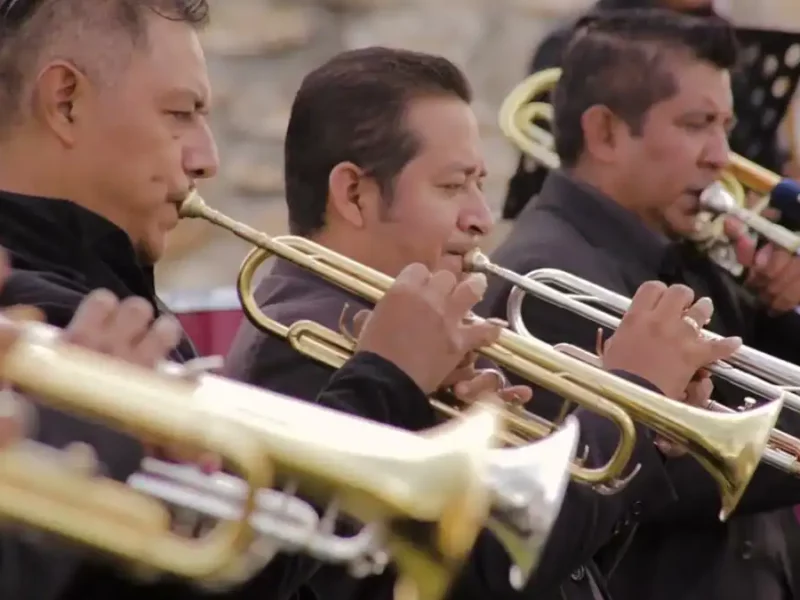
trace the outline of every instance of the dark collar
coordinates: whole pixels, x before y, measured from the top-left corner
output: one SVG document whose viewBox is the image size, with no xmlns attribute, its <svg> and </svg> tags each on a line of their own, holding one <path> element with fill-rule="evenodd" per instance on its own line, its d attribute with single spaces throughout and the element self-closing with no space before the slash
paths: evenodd
<svg viewBox="0 0 800 600">
<path fill-rule="evenodd" d="M 0 244 L 9 252 L 14 268 L 56 273 L 85 282 L 90 288 L 107 285 L 102 279 L 114 278 L 121 280 L 133 294 L 154 297 L 154 275 L 152 267 L 141 264 L 130 240 L 125 232 L 104 218 L 72 202 L 56 199 L 23 195 L 0 190 Z"/>
<path fill-rule="evenodd" d="M 666 238 L 652 231 L 633 213 L 625 209 L 595 188 L 574 178 L 562 171 L 552 171 L 545 180 L 540 196 L 525 209 L 520 218 L 534 218 L 536 210 L 550 211 L 558 214 L 575 228 L 591 245 L 609 251 L 626 263 L 635 261 L 654 274 L 662 271 L 666 263 L 670 263 L 674 252 L 674 245 Z"/>
</svg>

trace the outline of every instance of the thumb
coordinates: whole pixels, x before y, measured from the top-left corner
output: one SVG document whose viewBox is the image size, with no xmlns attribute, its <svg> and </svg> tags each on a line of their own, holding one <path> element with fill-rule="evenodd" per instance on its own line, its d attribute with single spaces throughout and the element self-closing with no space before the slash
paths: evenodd
<svg viewBox="0 0 800 600">
<path fill-rule="evenodd" d="M 704 367 L 718 361 L 727 359 L 737 350 L 742 346 L 742 337 L 729 337 L 724 339 L 710 341 L 707 346 L 706 356 L 702 366 Z"/>
<path fill-rule="evenodd" d="M 748 230 L 745 224 L 739 220 L 733 217 L 725 217 L 723 224 L 723 230 L 725 234 L 730 240 L 735 252 L 738 262 L 744 266 L 749 267 L 753 265 L 757 248 L 756 241 L 749 235 Z"/>
</svg>

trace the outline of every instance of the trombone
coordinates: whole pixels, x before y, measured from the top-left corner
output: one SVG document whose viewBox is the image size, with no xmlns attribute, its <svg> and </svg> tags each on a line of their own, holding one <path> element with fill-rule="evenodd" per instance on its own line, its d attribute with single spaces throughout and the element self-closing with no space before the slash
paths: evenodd
<svg viewBox="0 0 800 600">
<path fill-rule="evenodd" d="M 497 343 L 481 349 L 481 354 L 507 370 L 610 419 L 620 430 L 620 442 L 608 463 L 595 470 L 574 464 L 571 475 L 578 481 L 591 484 L 606 483 L 613 488 L 626 482 L 620 480 L 631 458 L 635 442 L 634 418 L 662 436 L 690 448 L 693 455 L 712 475 L 719 485 L 722 505 L 720 517 L 724 521 L 736 506 L 756 468 L 782 405 L 780 401 L 740 414 L 715 414 L 674 401 L 565 354 L 539 340 L 503 329 Z M 287 339 L 297 350 L 324 362 L 349 357 L 353 350 L 353 340 L 313 322 L 299 321 L 287 327 L 263 315 L 254 297 L 254 281 L 257 268 L 273 255 L 296 264 L 374 305 L 393 284 L 393 278 L 352 260 L 308 239 L 296 236 L 271 237 L 210 208 L 194 191 L 180 206 L 181 217 L 206 219 L 254 245 L 239 271 L 237 287 L 246 317 L 260 330 Z M 552 432 L 552 426 L 531 415 L 507 409 L 505 413 L 510 428 L 520 427 L 529 438 L 539 438 Z"/>
<path fill-rule="evenodd" d="M 215 587 L 240 581 L 253 571 L 247 561 L 258 535 L 264 517 L 279 527 L 287 519 L 286 508 L 270 512 L 260 491 L 270 487 L 274 479 L 295 483 L 316 502 L 340 507 L 342 511 L 374 527 L 374 547 L 384 548 L 399 566 L 401 589 L 416 589 L 424 600 L 441 600 L 465 560 L 488 514 L 489 496 L 485 481 L 489 451 L 502 423 L 492 406 L 475 406 L 462 422 L 445 424 L 421 436 L 210 375 L 192 379 L 165 372 L 156 372 L 59 341 L 59 330 L 37 323 L 1 324 L 17 331 L 16 341 L 0 355 L 0 379 L 54 408 L 104 423 L 127 434 L 157 444 L 176 443 L 193 450 L 204 450 L 221 455 L 229 469 L 240 476 L 238 504 L 212 530 L 197 540 L 171 532 L 169 514 L 162 503 L 120 483 L 71 469 L 52 459 L 57 450 L 28 440 L 0 451 L 0 514 L 4 519 L 102 551 L 147 574 L 167 572 Z M 326 532 L 297 527 L 286 548 L 297 550 L 315 542 L 336 552 L 335 539 L 322 539 Z M 272 538 L 282 548 L 285 542 Z"/>
<path fill-rule="evenodd" d="M 623 315 L 630 305 L 630 300 L 626 297 L 562 270 L 545 268 L 522 275 L 493 265 L 492 273 L 505 279 L 514 285 L 509 295 L 507 309 L 509 323 L 513 330 L 522 335 L 533 337 L 522 317 L 522 305 L 526 295 L 530 295 L 580 316 L 608 329 L 615 330 L 620 321 L 619 315 Z M 746 346 L 741 346 L 727 362 L 722 361 L 708 366 L 711 372 L 723 379 L 774 404 L 776 401 L 793 410 L 800 411 L 800 396 L 780 385 L 763 378 L 764 374 L 780 371 L 783 364 L 785 374 L 797 369 L 794 365 Z M 764 462 L 791 474 L 800 476 L 800 440 L 777 429 L 773 429 L 762 458 Z M 590 362 L 596 357 L 576 347 L 565 344 L 559 346 L 566 352 Z M 721 404 L 711 400 L 707 407 L 713 411 L 723 413 L 737 412 Z M 752 410 L 756 403 L 748 398 L 741 410 Z M 717 334 L 704 330 L 703 335 L 710 339 L 720 339 Z"/>
<path fill-rule="evenodd" d="M 758 214 L 771 204 L 781 210 L 800 201 L 800 184 L 781 176 L 731 151 L 728 165 L 722 174 L 720 181 L 710 186 L 700 195 L 700 207 L 706 212 L 698 219 L 698 227 L 692 239 L 723 266 L 738 275 L 741 269 L 722 231 L 723 217 L 732 216 L 743 222 L 760 236 L 791 253 L 800 252 L 800 236 Z M 502 131 L 519 150 L 549 169 L 559 169 L 560 161 L 554 150 L 555 144 L 553 134 L 537 124 L 536 121 L 552 122 L 554 117 L 553 107 L 550 103 L 532 100 L 543 96 L 555 88 L 561 75 L 561 68 L 551 68 L 529 75 L 507 95 L 499 110 L 499 124 Z M 747 190 L 751 190 L 763 197 L 751 210 L 746 207 Z"/>
</svg>

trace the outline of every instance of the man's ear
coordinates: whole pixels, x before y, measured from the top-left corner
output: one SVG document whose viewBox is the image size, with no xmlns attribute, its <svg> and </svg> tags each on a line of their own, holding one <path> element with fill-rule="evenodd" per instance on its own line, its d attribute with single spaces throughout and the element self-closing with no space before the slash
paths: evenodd
<svg viewBox="0 0 800 600">
<path fill-rule="evenodd" d="M 84 97 L 89 84 L 84 74 L 72 63 L 62 60 L 57 60 L 46 65 L 40 72 L 36 78 L 33 92 L 33 111 L 37 118 L 54 133 L 67 146 L 74 146 L 76 123 L 81 119 L 83 106 L 81 101 Z"/>
<path fill-rule="evenodd" d="M 626 126 L 608 107 L 601 105 L 594 105 L 585 111 L 581 117 L 581 124 L 583 132 L 585 151 L 596 160 L 603 162 L 612 162 L 619 147 L 621 136 L 623 132 L 621 128 Z"/>
<path fill-rule="evenodd" d="M 374 211 L 375 201 L 380 196 L 377 184 L 374 179 L 365 175 L 363 169 L 350 162 L 343 162 L 336 165 L 331 171 L 329 176 L 328 195 L 328 210 L 333 212 L 341 219 L 349 223 L 352 227 L 359 228 L 363 227 Z"/>
</svg>

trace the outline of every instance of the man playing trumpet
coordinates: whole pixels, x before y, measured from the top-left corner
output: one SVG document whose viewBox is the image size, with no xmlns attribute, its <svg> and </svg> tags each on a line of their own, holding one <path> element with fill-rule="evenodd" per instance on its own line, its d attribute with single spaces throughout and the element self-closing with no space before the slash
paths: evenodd
<svg viewBox="0 0 800 600">
<path fill-rule="evenodd" d="M 285 141 L 285 174 L 291 233 L 307 237 L 361 263 L 397 278 L 397 293 L 411 280 L 427 280 L 433 289 L 449 290 L 475 278 L 464 274 L 464 257 L 492 227 L 490 214 L 481 188 L 485 174 L 476 119 L 470 107 L 471 90 L 459 68 L 442 57 L 385 48 L 366 48 L 336 56 L 307 76 L 295 98 Z M 632 467 L 638 462 L 642 468 L 631 484 L 617 495 L 605 497 L 573 486 L 534 581 L 519 597 L 599 597 L 603 582 L 580 566 L 634 514 L 656 511 L 673 495 L 663 468 L 663 458 L 645 429 L 640 427 Z M 710 346 L 682 319 L 685 313 L 702 323 L 710 317 L 709 303 L 696 303 L 688 288 L 651 283 L 642 287 L 635 303 L 642 319 L 608 342 L 607 365 L 626 377 L 655 389 L 685 391 L 699 367 L 734 350 L 737 339 Z M 299 354 L 284 341 L 243 324 L 228 358 L 225 372 L 238 379 L 312 401 L 331 374 L 331 369 Z M 293 264 L 278 259 L 259 286 L 255 298 L 266 315 L 286 325 L 308 319 L 337 331 L 344 311 L 347 330 L 349 320 L 365 303 Z M 476 545 L 470 563 L 452 593 L 454 599 L 501 597 L 514 594 L 508 581 L 509 561 L 496 539 L 486 532 Z M 428 402 L 414 397 L 391 403 L 369 402 L 340 407 L 360 415 L 414 430 L 432 427 L 439 419 Z M 389 598 L 392 580 L 354 581 L 339 569 L 322 568 L 304 589 L 321 598 Z M 497 377 L 473 365 L 474 356 L 468 356 L 447 381 L 430 380 L 422 387 L 430 395 L 446 384 L 468 402 L 479 391 L 497 386 Z M 597 464 L 612 453 L 619 439 L 612 425 L 595 415 L 580 411 L 583 439 L 590 449 L 588 464 Z M 528 401 L 531 391 L 520 386 L 499 390 L 508 401 Z M 379 304 L 360 333 L 359 345 L 374 339 L 373 319 L 383 315 Z M 401 335 L 390 342 L 398 346 L 413 346 L 413 340 Z M 417 319 L 417 304 L 407 302 L 407 319 Z M 582 576 L 570 579 L 569 574 L 580 567 Z M 430 278 L 427 270 L 441 271 Z"/>
<path fill-rule="evenodd" d="M 749 273 L 741 287 L 686 239 L 696 230 L 700 192 L 719 178 L 729 159 L 728 133 L 734 120 L 729 74 L 738 60 L 733 28 L 721 20 L 696 18 L 663 11 L 631 11 L 600 13 L 579 24 L 563 58 L 563 74 L 554 95 L 556 147 L 563 169 L 549 174 L 540 196 L 522 211 L 508 239 L 493 255 L 494 262 L 522 274 L 545 267 L 562 269 L 624 296 L 632 296 L 643 281 L 658 279 L 668 284 L 681 283 L 713 302 L 714 312 L 708 323 L 697 322 L 720 334 L 741 336 L 747 344 L 794 361 L 799 356 L 797 315 L 790 311 L 800 302 L 800 260 L 769 245 L 758 251 L 728 223 L 729 233 L 735 237 L 738 257 Z M 637 528 L 625 531 L 598 557 L 616 600 L 762 599 L 783 600 L 794 597 L 784 532 L 797 533 L 792 515 L 765 512 L 800 501 L 800 482 L 762 465 L 734 516 L 726 526 L 718 522 L 719 501 L 713 481 L 693 459 L 685 457 L 668 460 L 667 466 L 679 500 L 643 518 Z M 596 325 L 548 303 L 527 298 L 522 307 L 523 320 L 533 334 L 549 342 L 567 342 L 595 351 Z M 488 315 L 505 315 L 510 285 L 493 281 L 481 311 Z M 733 408 L 742 404 L 743 391 L 718 380 L 715 398 Z"/>
</svg>

